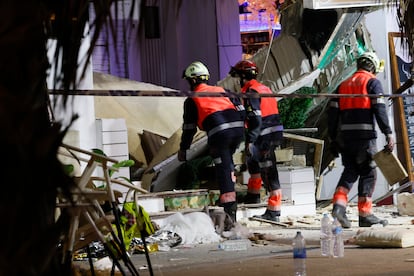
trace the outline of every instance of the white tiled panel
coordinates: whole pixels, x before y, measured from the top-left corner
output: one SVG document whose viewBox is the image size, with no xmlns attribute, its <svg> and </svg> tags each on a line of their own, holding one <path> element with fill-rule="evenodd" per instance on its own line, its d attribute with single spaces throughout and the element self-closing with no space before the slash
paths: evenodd
<svg viewBox="0 0 414 276">
<path fill-rule="evenodd" d="M 127 129 L 125 119 L 111 118 L 106 118 L 102 119 L 96 119 L 97 141 L 97 147 L 103 151 L 108 157 L 121 161 L 129 159 L 128 138 Z M 130 168 L 119 168 L 118 171 L 113 173 L 112 177 L 115 178 L 120 177 L 124 177 L 130 180 Z M 125 193 L 127 192 L 127 188 L 123 186 L 116 184 L 112 184 L 115 186 L 113 188 Z"/>
<path fill-rule="evenodd" d="M 315 195 L 315 182 L 313 181 L 306 181 L 308 182 L 292 183 L 281 183 L 282 193 L 282 198 L 288 200 L 297 200 L 296 197 L 300 194 L 310 194 Z"/>
<path fill-rule="evenodd" d="M 109 157 L 116 158 L 114 157 L 123 156 L 128 156 L 128 144 L 126 143 L 116 143 L 114 144 L 103 144 L 102 149 L 105 154 Z"/>
<path fill-rule="evenodd" d="M 315 203 L 302 204 L 282 203 L 281 210 L 281 217 L 296 216 L 311 216 L 316 215 L 316 203 L 314 202 Z M 258 208 L 248 208 L 244 209 L 238 208 L 237 213 L 237 219 L 246 218 L 248 218 L 257 215 L 261 215 L 265 213 L 266 207 L 262 207 Z"/>
<path fill-rule="evenodd" d="M 112 158 L 119 161 L 129 160 L 129 155 L 120 155 L 118 156 L 114 156 L 110 157 Z"/>
<path fill-rule="evenodd" d="M 315 191 L 315 181 L 307 181 L 305 182 L 301 182 L 283 183 L 281 182 L 282 189 L 286 189 L 288 194 L 294 192 L 300 192 L 304 193 L 313 192 Z"/>
<path fill-rule="evenodd" d="M 97 119 L 97 125 L 101 125 L 97 127 L 103 132 L 108 131 L 127 131 L 127 129 L 125 119 L 111 119 L 105 118 L 103 119 Z"/>
<path fill-rule="evenodd" d="M 282 204 L 282 216 L 291 215 L 312 215 L 316 213 L 315 184 L 314 172 L 313 167 L 278 167 L 279 175 L 282 191 L 282 199 L 289 201 L 289 204 Z"/>
<path fill-rule="evenodd" d="M 303 182 L 314 181 L 314 175 L 313 168 L 311 167 L 286 167 L 280 166 L 279 168 L 278 166 L 279 175 L 279 179 L 281 183 L 294 183 Z"/>
<path fill-rule="evenodd" d="M 128 138 L 127 135 L 127 131 L 125 130 L 121 130 L 123 131 L 108 131 L 102 132 L 102 142 L 103 144 L 118 143 L 125 143 L 125 140 L 126 142 Z"/>
</svg>

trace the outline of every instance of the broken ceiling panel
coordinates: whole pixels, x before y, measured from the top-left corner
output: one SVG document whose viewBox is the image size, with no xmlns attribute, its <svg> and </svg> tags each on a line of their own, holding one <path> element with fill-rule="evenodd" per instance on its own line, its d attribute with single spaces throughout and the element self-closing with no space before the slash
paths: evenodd
<svg viewBox="0 0 414 276">
<path fill-rule="evenodd" d="M 175 189 L 177 185 L 178 168 L 184 163 L 177 160 L 177 154 L 181 138 L 182 129 L 178 129 L 161 147 L 148 166 L 142 178 L 141 186 L 149 191 L 153 192 L 166 191 Z M 199 131 L 195 136 L 192 144 L 189 150 L 187 150 L 187 159 L 191 160 L 206 153 L 207 149 L 207 137 L 205 132 Z"/>
<path fill-rule="evenodd" d="M 146 130 L 143 130 L 142 134 L 138 134 L 140 138 L 143 151 L 144 151 L 147 164 L 149 164 L 165 142 L 168 138 Z"/>
<path fill-rule="evenodd" d="M 348 9 L 336 9 L 337 23 L 335 27 L 329 26 L 325 29 L 321 28 L 322 25 L 315 22 L 314 27 L 304 26 L 303 18 L 304 8 L 301 1 L 297 1 L 284 8 L 281 19 L 282 33 L 271 41 L 270 46 L 261 48 L 251 59 L 259 66 L 259 79 L 271 88 L 274 93 L 278 95 L 296 93 L 301 87 L 315 87 L 319 93 L 331 93 L 335 90 L 339 83 L 351 75 L 356 69 L 355 65 L 356 57 L 364 51 L 373 50 L 369 33 L 366 29 L 364 19 L 366 14 L 378 8 L 377 6 L 368 8 Z M 314 135 L 322 139 L 326 138 L 324 111 L 327 98 L 319 97 L 313 99 L 313 105 L 309 111 L 309 119 L 306 124 L 307 127 L 316 127 L 321 130 Z M 334 23 L 334 10 L 318 10 L 306 13 L 309 20 L 318 20 L 323 23 L 327 13 Z M 232 91 L 240 91 L 240 87 L 234 78 L 228 77 L 217 83 Z M 323 171 L 328 161 L 324 160 L 321 165 Z M 314 36 L 320 36 L 319 40 L 308 40 Z M 321 47 L 321 41 L 326 41 L 325 45 Z M 303 31 L 313 32 L 304 35 Z M 331 34 L 326 36 L 328 30 Z"/>
<path fill-rule="evenodd" d="M 176 118 L 182 118 L 184 97 L 167 97 L 147 96 L 141 97 L 137 96 L 133 96 L 134 92 L 145 91 L 149 93 L 156 93 L 163 91 L 166 93 L 175 93 L 177 90 L 165 87 L 118 77 L 104 73 L 94 72 L 93 76 L 95 96 L 94 98 L 95 114 L 95 118 L 125 118 L 128 129 L 128 140 L 130 156 L 146 165 L 146 157 L 141 145 L 141 140 L 139 134 L 145 130 L 167 138 L 174 134 L 175 131 L 181 127 L 182 122 Z M 111 91 L 127 91 L 131 92 L 131 96 L 115 97 L 111 97 Z M 154 120 L 154 114 L 156 114 L 158 120 Z"/>
</svg>

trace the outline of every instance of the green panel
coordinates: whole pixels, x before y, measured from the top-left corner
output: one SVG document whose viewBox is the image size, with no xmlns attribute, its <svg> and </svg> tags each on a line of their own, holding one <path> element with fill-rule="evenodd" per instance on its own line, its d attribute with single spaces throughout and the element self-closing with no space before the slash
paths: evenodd
<svg viewBox="0 0 414 276">
<path fill-rule="evenodd" d="M 325 68 L 329 64 L 336 58 L 338 54 L 345 46 L 350 44 L 351 42 L 350 38 L 353 36 L 356 29 L 365 15 L 365 11 L 354 11 L 343 14 L 337 27 L 323 50 L 321 54 L 320 60 L 317 67 L 321 69 Z M 351 45 L 352 46 L 358 49 L 361 45 Z M 351 51 L 349 54 L 353 54 Z"/>
</svg>

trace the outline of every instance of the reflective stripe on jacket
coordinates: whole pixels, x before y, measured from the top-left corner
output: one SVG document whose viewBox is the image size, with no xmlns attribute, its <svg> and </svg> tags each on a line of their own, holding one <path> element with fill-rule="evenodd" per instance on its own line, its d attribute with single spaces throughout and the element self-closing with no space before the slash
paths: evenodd
<svg viewBox="0 0 414 276">
<path fill-rule="evenodd" d="M 365 139 L 376 138 L 375 125 L 373 118 L 372 105 L 370 97 L 341 97 L 338 101 L 338 106 L 341 113 L 341 121 L 340 130 L 345 133 L 350 132 L 347 136 L 351 135 L 356 139 L 360 138 Z M 368 95 L 367 85 L 370 79 L 375 78 L 375 75 L 363 70 L 359 70 L 341 84 L 338 89 L 338 94 L 342 95 L 359 94 Z"/>
<path fill-rule="evenodd" d="M 225 97 L 194 97 L 193 99 L 197 107 L 198 113 L 198 120 L 197 124 L 200 129 L 203 130 L 203 123 L 206 118 L 210 115 L 216 112 L 225 110 L 230 109 L 236 110 L 236 108 L 229 98 Z M 195 88 L 195 92 L 217 92 L 221 93 L 226 91 L 221 87 L 217 86 L 212 86 L 202 83 Z"/>
</svg>

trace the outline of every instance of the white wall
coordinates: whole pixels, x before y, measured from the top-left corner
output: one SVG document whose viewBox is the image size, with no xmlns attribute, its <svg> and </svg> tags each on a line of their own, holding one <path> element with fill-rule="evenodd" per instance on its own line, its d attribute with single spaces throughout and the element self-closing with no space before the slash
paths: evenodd
<svg viewBox="0 0 414 276">
<path fill-rule="evenodd" d="M 388 33 L 387 29 L 389 24 L 387 23 L 394 21 L 395 17 L 389 16 L 388 15 L 387 9 L 381 9 L 377 11 L 369 13 L 366 17 L 366 24 L 367 28 L 371 34 L 371 38 L 372 44 L 377 53 L 379 58 L 386 60 L 386 67 L 383 73 L 379 73 L 376 78 L 381 81 L 385 94 L 391 94 L 391 77 L 389 57 L 388 37 Z M 378 168 L 377 171 L 377 183 L 374 191 L 373 198 L 374 199 L 383 195 L 389 191 L 390 186 Z M 382 149 L 386 143 L 384 135 L 381 132 L 377 126 L 377 131 L 378 135 L 377 144 L 378 149 Z M 392 129 L 394 129 L 394 123 L 392 106 L 389 104 L 388 112 Z"/>
<path fill-rule="evenodd" d="M 54 111 L 54 115 L 57 121 L 62 122 L 64 127 L 68 125 L 73 114 L 78 114 L 79 117 L 70 128 L 71 134 L 71 141 L 72 145 L 88 150 L 96 147 L 96 134 L 95 119 L 94 100 L 92 96 L 71 96 L 69 98 L 67 108 L 56 108 Z M 78 87 L 78 89 L 93 89 L 93 80 L 92 67 L 91 63 L 88 64 L 85 75 L 81 79 L 81 70 L 84 68 L 85 64 L 83 60 L 86 54 L 90 44 L 90 39 L 88 35 L 85 35 L 85 38 L 82 43 L 79 56 Z M 56 47 L 56 41 L 50 40 L 48 46 L 48 54 L 49 60 L 52 65 L 47 78 L 47 84 L 49 89 L 53 89 L 54 82 L 53 81 L 55 68 L 60 66 L 60 64 L 55 64 L 52 62 Z M 60 96 L 51 96 L 51 102 L 55 99 L 59 102 L 61 98 Z M 60 88 L 59 83 L 56 88 Z M 88 33 L 86 29 L 84 33 Z M 62 105 L 57 104 L 58 107 Z"/>
</svg>

